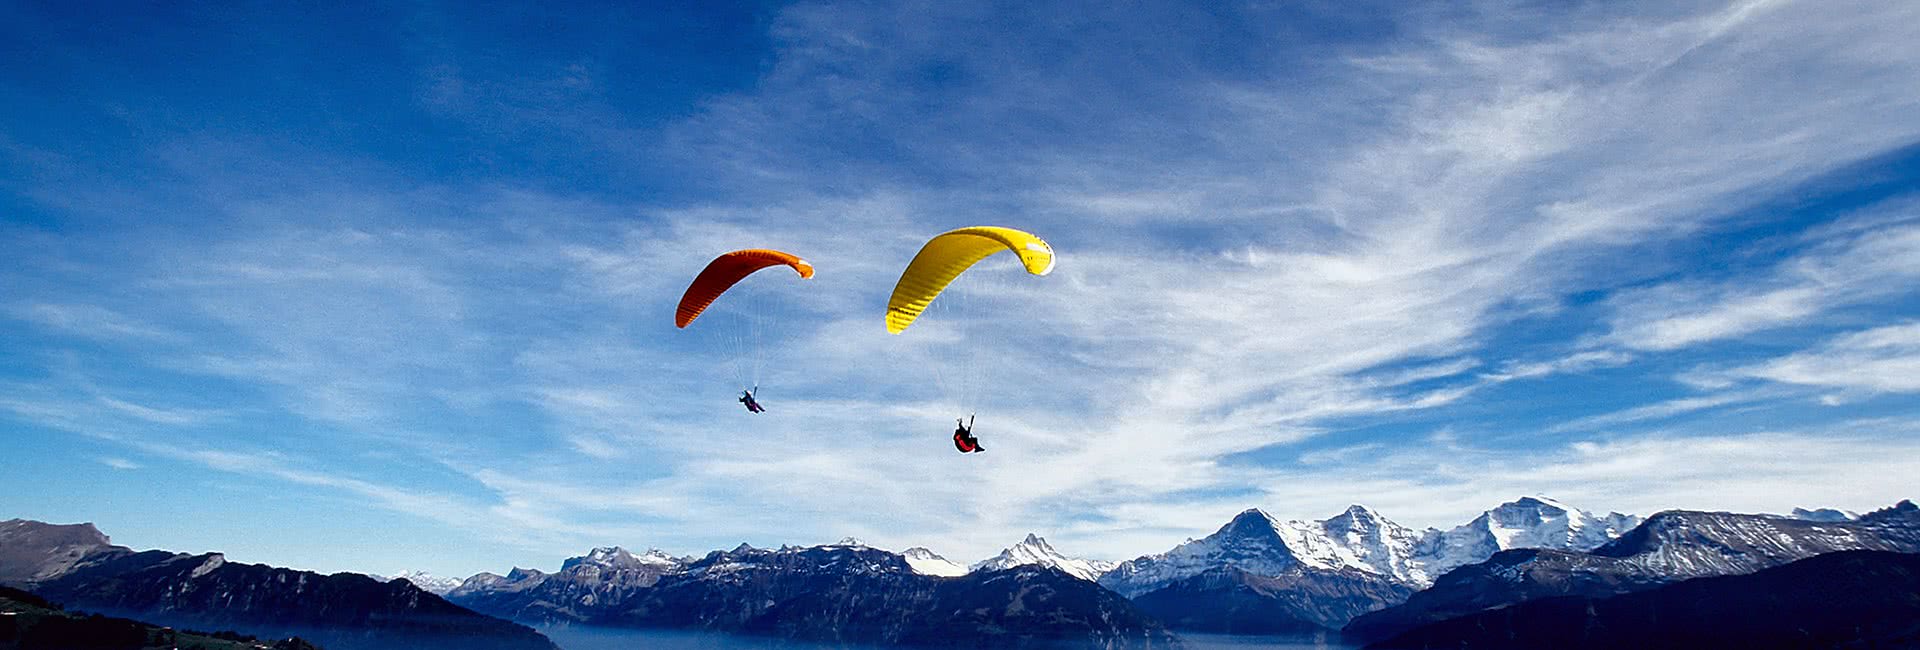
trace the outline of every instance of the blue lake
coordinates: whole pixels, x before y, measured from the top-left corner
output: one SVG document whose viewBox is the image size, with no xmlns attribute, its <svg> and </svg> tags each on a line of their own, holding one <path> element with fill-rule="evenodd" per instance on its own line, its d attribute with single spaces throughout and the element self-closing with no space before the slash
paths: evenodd
<svg viewBox="0 0 1920 650">
<path fill-rule="evenodd" d="M 875 650 L 876 646 L 847 645 L 800 642 L 749 636 L 660 630 L 637 630 L 571 626 L 538 628 L 564 650 Z M 1181 634 L 1186 650 L 1354 650 L 1354 646 L 1328 641 L 1297 638 Z"/>
</svg>

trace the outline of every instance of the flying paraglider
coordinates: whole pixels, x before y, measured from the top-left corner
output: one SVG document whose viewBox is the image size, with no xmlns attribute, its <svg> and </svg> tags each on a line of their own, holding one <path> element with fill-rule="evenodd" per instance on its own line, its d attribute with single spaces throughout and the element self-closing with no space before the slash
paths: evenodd
<svg viewBox="0 0 1920 650">
<path fill-rule="evenodd" d="M 938 296 L 964 272 L 989 257 L 1004 251 L 1013 251 L 1028 274 L 1041 276 L 1052 272 L 1055 261 L 1054 252 L 1046 242 L 1031 233 L 1004 227 L 976 226 L 953 230 L 934 237 L 925 244 L 904 270 L 890 298 L 886 319 L 888 333 L 900 334 L 913 324 Z M 958 421 L 952 440 L 960 453 L 974 453 L 985 450 L 972 433 L 973 413 L 963 421 Z M 976 364 L 962 362 L 962 374 L 975 370 Z M 970 409 L 968 396 L 959 399 L 963 409 Z M 969 377 L 959 382 L 971 387 L 977 384 Z M 971 349 L 962 354 L 975 354 Z"/>
<path fill-rule="evenodd" d="M 803 279 L 812 279 L 815 268 L 803 259 L 789 253 L 765 249 L 747 249 L 726 253 L 711 261 L 692 281 L 678 304 L 675 316 L 676 327 L 685 329 L 719 298 L 747 277 L 760 270 L 777 266 L 791 267 Z M 759 314 L 750 309 L 741 319 L 749 322 L 745 325 L 734 323 L 728 325 L 739 329 L 734 334 L 736 373 L 743 389 L 739 400 L 751 413 L 763 413 L 767 410 L 757 402 L 759 360 L 761 343 L 757 329 Z M 751 367 L 742 357 L 755 356 Z"/>
</svg>

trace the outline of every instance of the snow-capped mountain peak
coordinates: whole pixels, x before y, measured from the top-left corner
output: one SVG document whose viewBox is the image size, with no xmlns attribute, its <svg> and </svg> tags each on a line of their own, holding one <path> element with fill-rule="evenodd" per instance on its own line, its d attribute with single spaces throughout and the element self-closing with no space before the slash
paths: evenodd
<svg viewBox="0 0 1920 650">
<path fill-rule="evenodd" d="M 1315 522 L 1288 521 L 1277 529 L 1287 546 L 1302 564 L 1315 569 L 1332 570 L 1351 568 L 1389 577 L 1405 582 L 1424 581 L 1425 575 L 1415 556 L 1420 539 L 1417 534 L 1384 518 L 1369 508 L 1354 504 L 1334 517 Z"/>
<path fill-rule="evenodd" d="M 1113 563 L 1070 558 L 1058 552 L 1042 538 L 1030 532 L 1023 540 L 994 557 L 971 566 L 971 571 L 997 571 L 1025 565 L 1036 565 L 1049 566 L 1085 580 L 1094 581 L 1102 574 L 1113 567 Z"/>
<path fill-rule="evenodd" d="M 1321 527 L 1329 533 L 1355 538 L 1376 537 L 1381 534 L 1394 534 L 1404 529 L 1363 505 L 1352 505 L 1340 514 L 1321 522 Z"/>
<path fill-rule="evenodd" d="M 376 577 L 385 582 L 395 579 L 404 579 L 425 591 L 438 595 L 444 596 L 449 592 L 461 585 L 463 581 L 455 578 L 440 577 L 423 571 L 414 571 L 410 570 L 401 572 L 390 577 Z"/>
<path fill-rule="evenodd" d="M 1640 523 L 1640 517 L 1615 513 L 1598 516 L 1544 496 L 1527 496 L 1494 507 L 1467 523 L 1446 531 L 1430 531 L 1422 541 L 1420 561 L 1429 580 L 1460 566 L 1481 562 L 1499 551 L 1518 548 L 1540 548 L 1557 550 L 1588 551 L 1607 543 Z"/>
<path fill-rule="evenodd" d="M 689 560 L 685 558 L 675 558 L 656 548 L 651 548 L 639 555 L 635 555 L 621 547 L 597 547 L 589 551 L 586 555 L 569 558 L 562 563 L 561 572 L 565 572 L 586 569 L 617 570 L 667 570 L 684 564 Z"/>
<path fill-rule="evenodd" d="M 1205 539 L 1223 538 L 1266 541 L 1273 538 L 1280 523 L 1260 509 L 1250 508 L 1238 514 L 1214 534 Z M 1198 540 L 1189 539 L 1190 543 Z"/>
<path fill-rule="evenodd" d="M 1599 517 L 1544 497 L 1523 497 L 1490 510 L 1469 524 L 1480 528 L 1495 536 L 1500 549 L 1523 548 L 1548 548 L 1562 550 L 1587 550 L 1604 544 L 1638 523 L 1638 518 L 1613 513 L 1606 517 Z"/>
<path fill-rule="evenodd" d="M 635 558 L 643 564 L 666 566 L 671 565 L 678 565 L 687 563 L 691 559 L 680 557 L 674 557 L 657 548 L 649 548 L 646 552 Z"/>
<path fill-rule="evenodd" d="M 1277 575 L 1301 564 L 1281 534 L 1282 525 L 1264 512 L 1256 508 L 1242 511 L 1210 536 L 1196 540 L 1190 539 L 1165 553 L 1141 557 L 1121 563 L 1100 578 L 1100 584 L 1129 597 L 1158 589 L 1174 581 L 1199 574 L 1215 567 L 1228 566 L 1257 575 Z"/>
<path fill-rule="evenodd" d="M 1056 553 L 1052 547 L 1043 539 L 1030 531 L 1018 546 L 1033 548 L 1045 553 Z"/>
<path fill-rule="evenodd" d="M 941 556 L 923 547 L 914 547 L 903 551 L 901 555 L 915 572 L 920 574 L 947 577 L 957 577 L 968 573 L 968 569 Z"/>
</svg>

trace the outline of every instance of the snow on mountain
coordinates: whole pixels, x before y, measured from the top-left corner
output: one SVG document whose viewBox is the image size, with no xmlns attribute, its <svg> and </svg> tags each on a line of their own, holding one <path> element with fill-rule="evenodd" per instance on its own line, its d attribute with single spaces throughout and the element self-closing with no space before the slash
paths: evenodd
<svg viewBox="0 0 1920 650">
<path fill-rule="evenodd" d="M 1418 532 L 1398 525 L 1365 506 L 1355 505 L 1326 521 L 1279 521 L 1257 509 L 1245 510 L 1211 536 L 1188 541 L 1167 552 L 1124 562 L 1100 579 L 1101 584 L 1130 597 L 1152 591 L 1215 567 L 1228 566 L 1258 576 L 1277 576 L 1296 567 L 1318 570 L 1355 569 L 1423 588 L 1444 572 L 1460 566 L 1483 561 L 1498 551 L 1513 548 L 1544 548 L 1585 551 L 1604 544 L 1640 523 L 1637 517 L 1615 513 L 1600 517 L 1543 497 L 1525 497 L 1485 512 L 1468 523 L 1444 532 L 1433 528 Z"/>
<path fill-rule="evenodd" d="M 1291 521 L 1276 525 L 1276 531 L 1295 557 L 1308 567 L 1326 570 L 1354 568 L 1408 583 L 1426 582 L 1424 559 L 1416 553 L 1421 535 L 1388 520 L 1364 506 L 1354 504 L 1340 514 L 1326 520 L 1313 522 Z"/>
<path fill-rule="evenodd" d="M 1457 567 L 1484 561 L 1499 551 L 1518 548 L 1543 548 L 1556 550 L 1587 551 L 1608 543 L 1640 523 L 1637 516 L 1610 513 L 1605 516 L 1597 516 L 1545 497 L 1524 497 L 1488 510 L 1468 523 L 1443 532 L 1430 531 L 1423 541 L 1418 562 L 1426 575 L 1425 583 Z"/>
<path fill-rule="evenodd" d="M 685 564 L 688 560 L 681 558 L 674 558 L 657 549 L 650 549 L 637 557 L 623 548 L 617 547 L 598 547 L 591 550 L 587 555 L 570 558 L 563 562 L 561 573 L 583 566 L 617 570 L 651 568 L 665 570 Z"/>
<path fill-rule="evenodd" d="M 1281 524 L 1259 509 L 1250 509 L 1242 512 L 1213 534 L 1199 540 L 1190 539 L 1165 553 L 1146 556 L 1123 562 L 1099 578 L 1100 584 L 1129 597 L 1160 589 L 1178 580 L 1198 575 L 1212 568 L 1227 566 L 1258 576 L 1276 576 L 1302 564 L 1280 533 Z"/>
<path fill-rule="evenodd" d="M 423 571 L 404 571 L 392 576 L 383 577 L 375 576 L 383 582 L 388 582 L 394 579 L 404 579 L 425 591 L 442 596 L 459 587 L 464 583 L 461 579 L 437 576 Z"/>
<path fill-rule="evenodd" d="M 968 569 L 941 556 L 923 547 L 914 547 L 906 550 L 900 554 L 917 574 L 947 577 L 955 577 L 967 574 Z"/>
<path fill-rule="evenodd" d="M 1819 522 L 1826 522 L 1830 523 L 1852 521 L 1858 518 L 1857 514 L 1851 512 L 1828 508 L 1809 510 L 1801 508 L 1794 508 L 1790 514 L 1790 518 Z"/>
<path fill-rule="evenodd" d="M 1846 550 L 1878 550 L 1920 553 L 1920 521 L 1885 521 L 1871 514 L 1850 522 L 1822 522 L 1766 515 L 1751 515 L 1720 512 L 1666 511 L 1657 514 L 1625 536 L 1592 551 L 1593 555 L 1619 559 L 1642 572 L 1671 579 L 1747 573 L 1820 554 Z"/>
<path fill-rule="evenodd" d="M 971 567 L 971 571 L 994 571 L 1027 565 L 1049 566 L 1084 580 L 1095 581 L 1103 574 L 1115 566 L 1113 562 L 1093 561 L 1066 557 L 1051 547 L 1044 539 L 1030 532 L 1025 539 L 992 558 L 975 564 Z"/>
</svg>

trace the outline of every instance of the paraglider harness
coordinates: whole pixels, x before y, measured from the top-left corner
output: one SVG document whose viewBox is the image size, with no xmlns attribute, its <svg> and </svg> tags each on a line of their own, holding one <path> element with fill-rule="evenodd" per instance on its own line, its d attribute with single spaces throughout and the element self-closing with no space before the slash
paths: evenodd
<svg viewBox="0 0 1920 650">
<path fill-rule="evenodd" d="M 743 390 L 743 393 L 739 400 L 751 413 L 762 413 L 766 411 L 756 400 L 754 394 L 757 390 L 757 386 L 750 390 Z"/>
<path fill-rule="evenodd" d="M 970 415 L 964 425 L 960 420 L 956 419 L 957 426 L 953 438 L 956 448 L 962 453 L 980 452 L 984 450 L 977 439 L 972 435 L 971 431 L 973 424 L 973 415 Z"/>
</svg>

